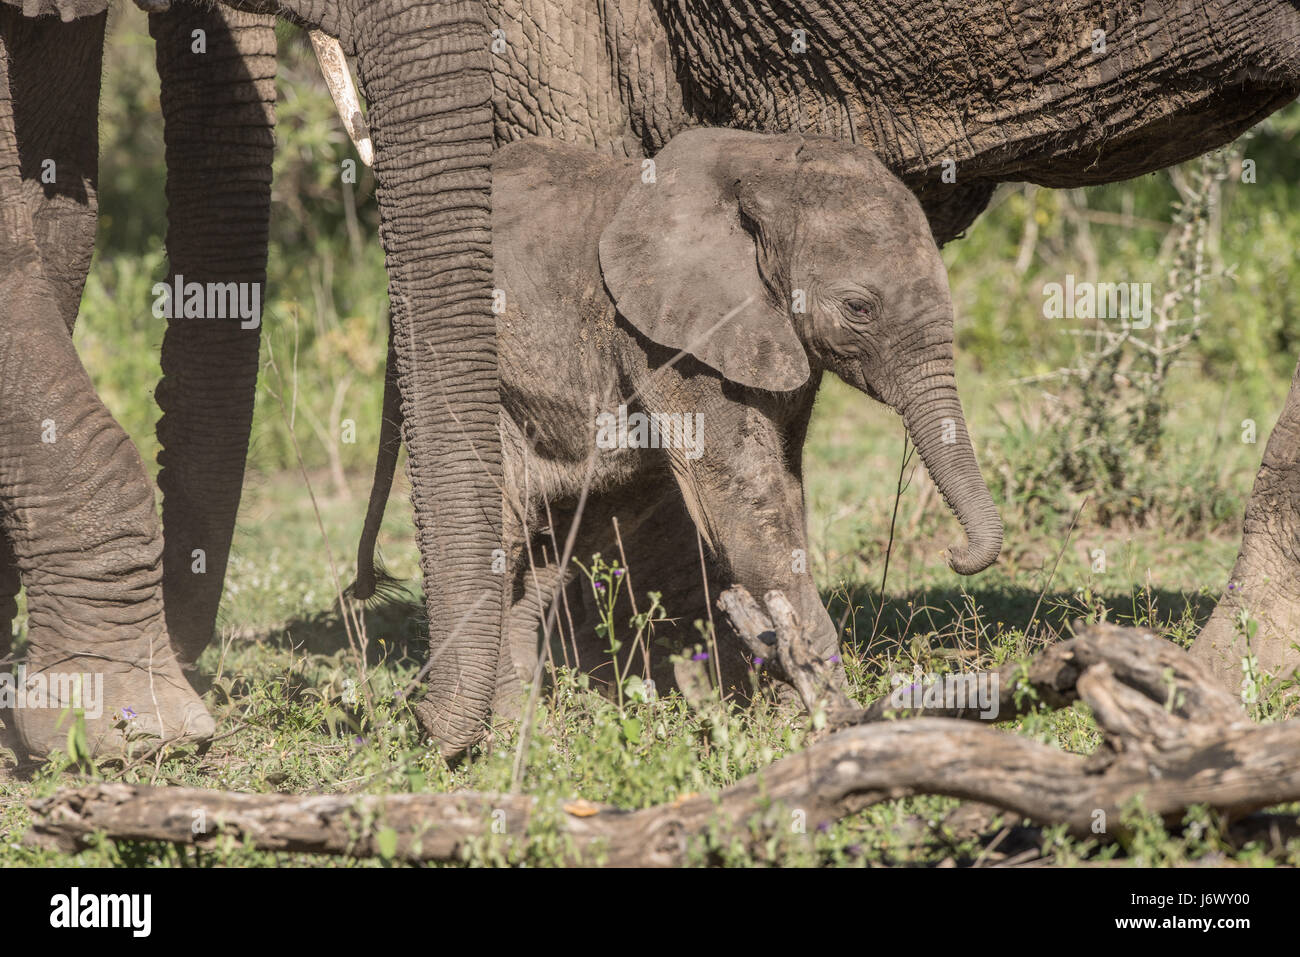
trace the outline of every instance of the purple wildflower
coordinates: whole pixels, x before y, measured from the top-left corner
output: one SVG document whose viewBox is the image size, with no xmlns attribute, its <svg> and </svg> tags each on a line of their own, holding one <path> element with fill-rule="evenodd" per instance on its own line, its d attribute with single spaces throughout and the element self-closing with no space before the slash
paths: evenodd
<svg viewBox="0 0 1300 957">
<path fill-rule="evenodd" d="M 621 577 L 624 573 L 624 569 L 620 568 L 615 568 L 613 572 L 614 577 Z"/>
<path fill-rule="evenodd" d="M 599 592 L 605 590 L 605 584 L 602 582 L 595 582 L 594 585 L 595 590 Z"/>
<path fill-rule="evenodd" d="M 840 663 L 841 659 L 840 655 L 836 654 L 827 659 L 828 663 L 836 664 Z"/>
<path fill-rule="evenodd" d="M 700 652 L 692 656 L 692 661 L 704 661 L 709 660 L 709 654 L 706 652 Z"/>
<path fill-rule="evenodd" d="M 753 664 L 755 668 L 761 668 L 764 663 L 765 659 L 762 657 L 756 656 L 753 660 Z"/>
</svg>

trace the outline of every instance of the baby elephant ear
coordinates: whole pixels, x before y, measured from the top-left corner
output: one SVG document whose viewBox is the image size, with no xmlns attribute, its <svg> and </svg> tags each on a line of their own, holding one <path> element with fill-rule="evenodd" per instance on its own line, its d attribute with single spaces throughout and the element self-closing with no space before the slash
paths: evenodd
<svg viewBox="0 0 1300 957">
<path fill-rule="evenodd" d="M 737 384 L 770 391 L 789 391 L 804 385 L 810 374 L 809 362 L 787 309 L 776 306 L 758 271 L 756 242 L 742 223 L 736 180 L 793 154 L 798 145 L 793 139 L 721 129 L 698 129 L 679 134 L 655 156 L 652 173 L 647 168 L 631 186 L 599 241 L 599 259 L 605 283 L 621 314 L 646 337 L 660 345 L 687 352 Z"/>
</svg>

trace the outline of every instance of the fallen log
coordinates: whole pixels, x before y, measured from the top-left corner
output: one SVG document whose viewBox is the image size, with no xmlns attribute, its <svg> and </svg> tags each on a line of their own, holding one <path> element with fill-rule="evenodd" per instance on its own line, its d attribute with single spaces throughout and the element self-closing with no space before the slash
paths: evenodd
<svg viewBox="0 0 1300 957">
<path fill-rule="evenodd" d="M 490 845 L 522 852 L 535 828 L 559 833 L 571 861 L 616 866 L 676 866 L 708 855 L 708 836 L 721 834 L 757 847 L 775 834 L 800 835 L 875 803 L 920 794 L 944 795 L 991 805 L 1043 825 L 1064 823 L 1075 836 L 1108 839 L 1121 835 L 1123 813 L 1134 802 L 1174 823 L 1193 804 L 1207 804 L 1231 818 L 1300 797 L 1300 721 L 1259 726 L 1248 720 L 1237 703 L 1180 649 L 1148 632 L 1105 625 L 1082 629 L 1079 637 L 1049 647 L 1028 662 L 1003 668 L 999 721 L 1036 706 L 1060 707 L 1080 699 L 1092 709 L 1104 739 L 1096 753 L 1084 757 L 968 719 L 970 714 L 897 718 L 897 708 L 853 705 L 815 663 L 782 596 L 768 593 L 768 619 L 749 596 L 732 589 L 733 622 L 747 642 L 757 641 L 779 668 L 795 672 L 793 684 L 807 703 L 830 708 L 844 727 L 714 795 L 687 795 L 669 803 L 633 812 L 579 801 L 552 807 L 525 796 L 469 792 L 395 795 L 314 795 L 246 794 L 111 783 L 65 790 L 31 804 L 33 823 L 27 839 L 72 850 L 95 836 L 206 846 L 226 835 L 266 850 L 384 857 L 409 861 L 458 861 Z"/>
<path fill-rule="evenodd" d="M 688 862 L 692 843 L 716 827 L 759 845 L 774 833 L 801 833 L 879 802 L 919 794 L 939 794 L 991 804 L 1044 825 L 1064 822 L 1077 837 L 1119 834 L 1122 811 L 1137 797 L 1147 810 L 1177 820 L 1191 804 L 1206 804 L 1236 815 L 1300 797 L 1300 726 L 1294 723 L 1226 728 L 1167 754 L 1138 751 L 1103 762 L 1067 753 L 1027 738 L 952 719 L 920 718 L 860 726 L 841 731 L 713 796 L 696 795 L 633 813 L 581 802 L 564 805 L 552 822 L 578 862 L 619 866 L 673 866 Z M 71 851 L 99 832 L 118 840 L 157 840 L 205 846 L 225 834 L 265 850 L 389 857 L 412 861 L 456 861 L 472 851 L 475 841 L 526 840 L 538 803 L 527 797 L 480 793 L 306 796 L 235 793 L 108 783 L 63 791 L 33 803 L 32 837 Z M 380 833 L 393 831 L 393 845 L 385 855 Z"/>
</svg>

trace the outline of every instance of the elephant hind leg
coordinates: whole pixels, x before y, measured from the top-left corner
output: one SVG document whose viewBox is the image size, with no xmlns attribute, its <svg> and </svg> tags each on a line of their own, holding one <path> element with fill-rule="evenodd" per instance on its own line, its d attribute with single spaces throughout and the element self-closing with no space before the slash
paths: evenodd
<svg viewBox="0 0 1300 957">
<path fill-rule="evenodd" d="M 16 598 L 21 588 L 21 583 L 10 537 L 5 529 L 0 525 L 0 671 L 9 671 L 13 653 L 13 624 L 17 614 Z M 15 734 L 12 709 L 0 707 L 0 719 L 5 727 L 0 732 L 0 743 L 16 753 L 20 744 Z"/>
<path fill-rule="evenodd" d="M 607 517 L 582 560 L 599 551 L 608 561 L 620 555 L 619 537 L 626 560 L 628 580 L 615 611 L 615 624 L 626 638 L 620 654 L 620 675 L 648 673 L 660 691 L 684 688 L 683 673 L 671 659 L 706 641 L 695 622 L 715 624 L 715 639 L 706 650 L 709 672 L 715 682 L 720 674 L 724 691 L 746 698 L 751 688 L 750 668 L 740 643 L 713 605 L 721 591 L 729 586 L 706 545 L 701 566 L 701 545 L 695 526 L 677 489 L 667 480 L 656 494 L 646 495 L 644 488 L 628 499 L 638 506 L 622 513 L 618 538 Z M 601 618 L 590 585 L 581 580 L 581 608 L 574 611 L 574 650 L 579 668 L 599 679 L 611 679 L 613 672 L 608 642 L 594 631 Z M 635 611 L 647 612 L 650 591 L 660 592 L 666 620 L 656 623 L 643 642 L 633 644 L 628 624 L 634 613 L 628 590 L 635 589 L 637 603 Z"/>
<path fill-rule="evenodd" d="M 9 533 L 0 526 L 0 668 L 6 667 L 13 650 L 13 624 L 17 614 L 17 606 L 16 599 L 21 586 L 17 563 Z"/>
<path fill-rule="evenodd" d="M 521 568 L 515 577 L 515 588 L 509 604 L 503 630 L 503 645 L 498 668 L 498 682 L 493 712 L 501 717 L 516 719 L 522 716 L 525 702 L 525 685 L 545 678 L 538 668 L 545 645 L 543 636 L 544 626 L 551 615 L 553 601 L 567 601 L 566 588 L 574 580 L 573 569 L 561 576 L 547 545 L 536 549 L 532 565 Z M 567 627 L 565 609 L 561 607 L 551 626 L 551 632 L 558 641 Z"/>
<path fill-rule="evenodd" d="M 44 756 L 68 741 L 70 710 L 81 709 L 89 748 L 105 753 L 121 752 L 132 730 L 173 740 L 209 738 L 214 724 L 174 659 L 163 620 L 161 585 L 161 539 L 153 486 L 133 445 L 100 400 L 73 347 L 69 328 L 80 280 L 60 267 L 65 251 L 49 241 L 50 230 L 69 232 L 75 240 L 88 212 L 93 220 L 93 189 L 87 188 L 77 209 L 77 183 L 93 184 L 93 170 L 64 159 L 57 196 L 72 204 L 59 215 L 27 199 L 32 196 L 25 151 L 48 141 L 29 121 L 65 117 L 94 141 L 96 110 L 67 115 L 67 100 L 30 81 L 39 65 L 27 60 L 29 29 L 77 34 L 93 46 L 102 42 L 103 18 L 99 18 L 83 33 L 44 17 L 36 27 L 16 22 L 12 8 L 0 9 L 0 394 L 0 523 L 14 552 L 3 557 L 5 617 L 12 616 L 13 564 L 27 590 L 29 640 L 26 659 L 10 689 L 16 729 L 24 750 Z M 71 99 L 98 98 L 99 59 L 95 57 L 55 56 L 46 72 L 58 72 L 58 91 L 72 83 Z"/>
<path fill-rule="evenodd" d="M 179 275 L 188 281 L 244 284 L 244 288 L 265 290 L 274 136 L 276 43 L 273 18 L 217 6 L 178 4 L 149 18 L 160 79 L 167 167 L 169 284 Z M 161 348 L 162 377 L 155 394 L 162 415 L 157 425 L 164 536 L 164 588 L 168 631 L 184 663 L 194 663 L 209 643 L 215 630 L 243 486 L 259 369 L 260 325 L 229 320 L 169 318 Z M 210 53 L 193 56 L 191 33 L 204 30 Z"/>
<path fill-rule="evenodd" d="M 1249 655 L 1256 657 L 1258 674 L 1290 675 L 1300 664 L 1300 584 L 1300 368 L 1298 364 L 1283 412 L 1267 443 L 1244 518 L 1242 543 L 1226 592 L 1190 652 L 1210 668 L 1223 684 L 1235 693 L 1242 689 L 1246 674 L 1242 661 Z M 1257 625 L 1254 638 L 1247 643 L 1247 635 L 1239 621 L 1242 612 Z"/>
</svg>

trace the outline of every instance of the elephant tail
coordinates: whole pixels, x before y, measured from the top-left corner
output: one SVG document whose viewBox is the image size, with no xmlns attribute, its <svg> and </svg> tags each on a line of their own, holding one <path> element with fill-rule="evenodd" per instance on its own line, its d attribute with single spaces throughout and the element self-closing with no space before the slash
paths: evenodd
<svg viewBox="0 0 1300 957">
<path fill-rule="evenodd" d="M 385 380 L 382 417 L 375 471 L 364 524 L 358 547 L 356 579 L 346 590 L 351 597 L 363 601 L 374 597 L 377 591 L 382 595 L 392 594 L 399 580 L 388 574 L 376 557 L 377 538 L 391 490 L 401 445 L 402 413 L 394 349 L 390 338 Z"/>
</svg>

